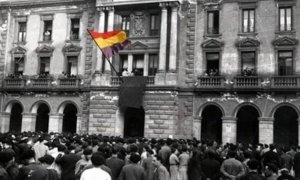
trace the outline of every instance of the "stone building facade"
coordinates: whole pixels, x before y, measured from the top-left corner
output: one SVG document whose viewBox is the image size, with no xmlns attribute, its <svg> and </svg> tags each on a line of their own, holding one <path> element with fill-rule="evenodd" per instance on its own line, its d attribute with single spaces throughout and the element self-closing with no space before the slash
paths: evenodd
<svg viewBox="0 0 300 180">
<path fill-rule="evenodd" d="M 61 0 L 41 0 L 33 3 L 29 0 L 21 1 L 7 0 L 0 3 L 0 74 L 2 83 L 1 106 L 1 132 L 14 131 L 35 131 L 91 133 L 100 133 L 104 135 L 131 136 L 213 139 L 223 143 L 229 142 L 299 144 L 300 96 L 300 62 L 299 55 L 300 7 L 300 2 L 296 0 L 225 0 L 221 1 L 209 0 L 85 0 Z M 139 109 L 118 107 L 118 94 L 121 81 L 119 76 L 124 69 L 146 77 L 147 85 L 144 94 L 143 106 Z M 110 60 L 119 73 L 113 71 L 88 34 L 86 29 L 102 32 L 123 29 L 132 43 Z"/>
</svg>

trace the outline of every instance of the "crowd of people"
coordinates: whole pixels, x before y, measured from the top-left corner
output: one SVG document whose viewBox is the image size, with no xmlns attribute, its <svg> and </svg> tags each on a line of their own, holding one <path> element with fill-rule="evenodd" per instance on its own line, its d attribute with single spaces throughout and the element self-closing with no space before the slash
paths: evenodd
<svg viewBox="0 0 300 180">
<path fill-rule="evenodd" d="M 196 139 L 162 139 L 132 138 L 110 137 L 94 134 L 90 135 L 26 132 L 21 133 L 10 133 L 0 134 L 0 180 L 203 180 L 216 180 L 220 179 L 229 180 L 234 180 L 238 179 L 245 180 L 271 180 L 296 179 L 300 178 L 300 147 L 288 147 L 270 144 L 271 145 L 261 144 L 256 145 L 246 144 L 228 144 L 222 145 L 210 140 L 200 141 Z"/>
</svg>

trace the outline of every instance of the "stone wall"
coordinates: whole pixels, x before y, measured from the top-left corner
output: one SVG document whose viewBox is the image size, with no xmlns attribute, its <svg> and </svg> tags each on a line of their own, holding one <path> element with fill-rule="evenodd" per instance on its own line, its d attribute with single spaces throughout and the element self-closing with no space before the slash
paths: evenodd
<svg viewBox="0 0 300 180">
<path fill-rule="evenodd" d="M 7 31 L 8 21 L 8 13 L 7 9 L 0 9 L 0 76 L 1 81 L 3 76 L 5 66 L 6 46 Z"/>
</svg>

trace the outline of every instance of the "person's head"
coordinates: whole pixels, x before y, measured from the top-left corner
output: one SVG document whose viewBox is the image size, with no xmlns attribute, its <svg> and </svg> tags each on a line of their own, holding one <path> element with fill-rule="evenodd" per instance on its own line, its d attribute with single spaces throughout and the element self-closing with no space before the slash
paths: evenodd
<svg viewBox="0 0 300 180">
<path fill-rule="evenodd" d="M 157 155 L 156 154 L 153 158 L 152 163 L 155 165 L 153 166 L 159 167 L 161 164 L 162 160 L 161 156 Z"/>
<path fill-rule="evenodd" d="M 229 150 L 228 153 L 228 157 L 231 158 L 235 158 L 236 156 L 236 151 L 232 150 Z"/>
<path fill-rule="evenodd" d="M 31 149 L 27 149 L 29 150 L 26 150 L 22 153 L 21 158 L 21 160 L 24 160 L 26 162 L 30 161 L 34 161 L 35 157 L 35 151 Z"/>
<path fill-rule="evenodd" d="M 99 153 L 94 153 L 91 157 L 91 161 L 93 165 L 93 166 L 98 167 L 104 164 L 105 164 L 105 158 Z"/>
<path fill-rule="evenodd" d="M 140 155 L 139 155 L 135 153 L 131 153 L 129 160 L 133 163 L 137 164 L 141 159 Z"/>
<path fill-rule="evenodd" d="M 92 149 L 88 148 L 87 148 L 83 151 L 84 159 L 88 161 L 89 159 L 90 161 L 93 151 L 92 153 Z"/>
<path fill-rule="evenodd" d="M 9 163 L 9 162 L 14 160 L 14 158 L 13 154 L 7 151 L 1 151 L 0 154 L 0 163 L 3 167 L 7 166 L 5 165 Z"/>
<path fill-rule="evenodd" d="M 265 169 L 265 173 L 266 177 L 272 176 L 273 174 L 277 174 L 278 170 L 277 166 L 275 165 L 276 164 L 270 163 L 266 165 Z"/>
<path fill-rule="evenodd" d="M 39 161 L 42 165 L 42 166 L 47 167 L 51 166 L 55 159 L 50 155 L 46 154 L 45 156 L 41 157 L 38 159 Z"/>
<path fill-rule="evenodd" d="M 248 161 L 247 164 L 247 165 L 250 170 L 257 170 L 259 165 L 259 162 L 257 160 L 253 159 L 252 161 L 252 159 Z"/>
</svg>

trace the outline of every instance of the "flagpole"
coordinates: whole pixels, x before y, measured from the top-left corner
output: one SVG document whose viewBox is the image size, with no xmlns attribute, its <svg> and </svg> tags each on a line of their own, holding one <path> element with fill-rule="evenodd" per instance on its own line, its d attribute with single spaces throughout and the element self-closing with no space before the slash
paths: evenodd
<svg viewBox="0 0 300 180">
<path fill-rule="evenodd" d="M 106 56 L 103 51 L 98 45 L 95 39 L 93 38 L 92 37 L 93 40 L 97 46 L 101 51 L 103 55 L 110 65 L 112 69 L 116 72 L 117 75 L 121 80 L 122 81 L 121 77 L 119 73 L 115 68 L 110 61 Z M 93 36 L 92 35 L 90 31 L 89 30 L 88 28 L 87 31 L 91 37 Z"/>
</svg>

